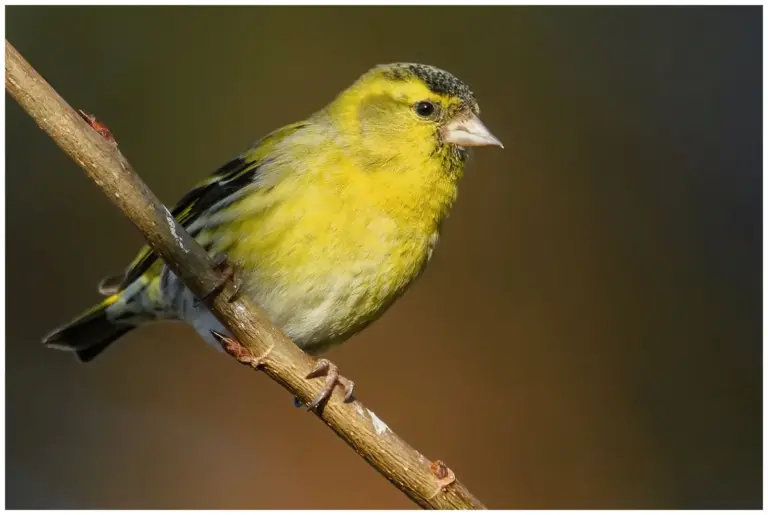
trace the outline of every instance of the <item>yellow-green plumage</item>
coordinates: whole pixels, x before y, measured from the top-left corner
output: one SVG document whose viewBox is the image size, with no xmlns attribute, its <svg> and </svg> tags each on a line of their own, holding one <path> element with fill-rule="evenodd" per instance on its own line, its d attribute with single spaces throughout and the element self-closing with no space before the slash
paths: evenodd
<svg viewBox="0 0 768 515">
<path fill-rule="evenodd" d="M 374 68 L 322 110 L 306 120 L 271 133 L 189 193 L 172 212 L 212 254 L 225 257 L 234 268 L 242 287 L 298 345 L 315 353 L 345 339 L 378 317 L 423 270 L 437 241 L 440 227 L 455 199 L 467 152 L 448 141 L 446 127 L 479 111 L 470 90 L 447 72 L 421 65 L 397 64 Z M 105 319 L 116 327 L 131 327 L 154 319 L 177 318 L 191 322 L 205 339 L 211 340 L 209 329 L 224 330 L 147 248 L 143 250 L 128 270 L 109 305 L 103 308 Z M 83 360 L 94 357 L 83 351 L 97 344 L 70 341 L 77 321 L 49 337 L 49 343 L 79 351 Z M 437 111 L 426 117 L 413 106 L 428 102 Z"/>
</svg>

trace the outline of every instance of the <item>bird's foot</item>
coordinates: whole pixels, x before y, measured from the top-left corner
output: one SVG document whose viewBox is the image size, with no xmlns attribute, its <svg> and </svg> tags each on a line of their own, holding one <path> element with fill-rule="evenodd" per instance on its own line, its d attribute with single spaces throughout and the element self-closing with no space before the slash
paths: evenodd
<svg viewBox="0 0 768 515">
<path fill-rule="evenodd" d="M 326 379 L 323 388 L 306 407 L 308 411 L 315 409 L 330 398 L 336 385 L 340 385 L 344 390 L 344 402 L 350 402 L 353 398 L 354 382 L 339 374 L 338 367 L 327 359 L 322 358 L 318 360 L 314 368 L 305 378 L 310 379 L 325 375 Z M 270 346 L 261 356 L 254 356 L 252 352 L 238 341 L 215 330 L 209 330 L 213 336 L 221 346 L 223 350 L 241 363 L 257 368 L 263 366 L 267 357 L 273 349 L 274 345 Z M 303 404 L 299 399 L 294 398 L 295 407 L 299 407 Z"/>
<path fill-rule="evenodd" d="M 242 292 L 242 284 L 238 276 L 235 274 L 235 270 L 225 255 L 220 255 L 215 258 L 215 269 L 219 274 L 218 282 L 209 293 L 205 296 L 205 300 L 211 300 L 222 291 L 228 282 L 232 282 L 234 290 L 233 294 L 229 297 L 228 302 L 234 302 L 239 298 Z"/>
<path fill-rule="evenodd" d="M 248 365 L 254 368 L 258 368 L 264 364 L 266 357 L 270 354 L 273 349 L 274 345 L 271 345 L 261 356 L 254 356 L 252 352 L 236 340 L 214 330 L 210 330 L 211 333 L 221 346 L 224 351 L 236 359 L 241 363 Z"/>
<path fill-rule="evenodd" d="M 340 375 L 337 366 L 326 359 L 323 358 L 318 360 L 314 368 L 306 377 L 308 379 L 324 376 L 326 377 L 325 384 L 323 388 L 307 406 L 307 410 L 311 411 L 330 398 L 336 385 L 340 385 L 344 390 L 344 402 L 350 402 L 353 397 L 354 382 Z M 295 401 L 298 407 L 301 403 Z"/>
</svg>

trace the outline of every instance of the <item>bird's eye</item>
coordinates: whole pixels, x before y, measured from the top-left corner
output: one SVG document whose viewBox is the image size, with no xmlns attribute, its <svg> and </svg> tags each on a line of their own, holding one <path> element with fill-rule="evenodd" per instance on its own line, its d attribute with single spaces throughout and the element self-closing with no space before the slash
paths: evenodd
<svg viewBox="0 0 768 515">
<path fill-rule="evenodd" d="M 415 109 L 416 113 L 420 116 L 426 118 L 430 117 L 434 114 L 436 109 L 434 103 L 426 101 L 421 101 L 416 104 Z"/>
</svg>

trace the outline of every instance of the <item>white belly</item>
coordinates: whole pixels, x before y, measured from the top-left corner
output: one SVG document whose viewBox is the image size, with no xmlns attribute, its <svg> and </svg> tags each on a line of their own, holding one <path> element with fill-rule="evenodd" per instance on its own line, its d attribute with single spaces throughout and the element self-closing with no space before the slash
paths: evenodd
<svg viewBox="0 0 768 515">
<path fill-rule="evenodd" d="M 392 301 L 384 302 L 374 316 L 359 308 L 370 290 L 370 283 L 360 274 L 344 274 L 327 281 L 314 281 L 310 284 L 294 286 L 289 289 L 278 287 L 268 288 L 250 288 L 247 293 L 265 311 L 272 322 L 283 330 L 288 337 L 307 352 L 319 353 L 331 346 L 342 342 L 370 323 L 390 305 Z M 181 286 L 174 275 L 168 283 L 168 292 L 178 288 L 175 295 L 169 295 L 171 316 L 191 324 L 205 341 L 219 348 L 219 344 L 211 333 L 211 329 L 229 336 L 228 332 L 203 303 L 198 301 L 186 287 Z M 397 295 L 394 291 L 391 296 L 393 301 Z"/>
</svg>

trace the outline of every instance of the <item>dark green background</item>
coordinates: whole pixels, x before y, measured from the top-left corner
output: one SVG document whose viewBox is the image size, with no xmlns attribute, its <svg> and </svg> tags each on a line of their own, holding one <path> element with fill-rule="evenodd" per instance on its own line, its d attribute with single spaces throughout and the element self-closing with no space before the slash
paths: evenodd
<svg viewBox="0 0 768 515">
<path fill-rule="evenodd" d="M 418 284 L 377 323 L 329 355 L 357 385 L 357 394 L 402 436 L 432 459 L 443 459 L 478 497 L 494 508 L 756 508 L 761 507 L 761 8 L 81 8 L 15 7 L 6 9 L 7 38 L 73 106 L 94 113 L 111 128 L 125 154 L 160 199 L 172 204 L 193 184 L 268 131 L 311 114 L 370 67 L 381 62 L 418 61 L 444 67 L 472 85 L 485 121 L 507 147 L 477 151 L 434 260 Z M 169 324 L 138 330 L 89 367 L 67 355 L 43 349 L 38 340 L 47 331 L 98 300 L 96 282 L 126 265 L 141 242 L 139 234 L 84 175 L 6 95 L 7 345 L 7 507 L 12 508 L 406 508 L 412 505 L 313 417 L 293 408 L 290 396 L 275 384 L 205 346 L 188 326 Z"/>
</svg>

